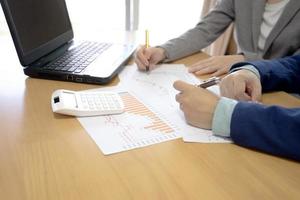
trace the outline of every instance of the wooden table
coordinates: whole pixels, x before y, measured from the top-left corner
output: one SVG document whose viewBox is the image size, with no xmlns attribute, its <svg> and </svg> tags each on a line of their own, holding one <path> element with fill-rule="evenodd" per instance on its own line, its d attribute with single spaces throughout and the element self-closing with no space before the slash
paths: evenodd
<svg viewBox="0 0 300 200">
<path fill-rule="evenodd" d="M 28 78 L 24 76 L 11 42 L 8 46 L 0 48 L 0 112 L 0 200 L 64 200 L 143 199 L 215 199 L 300 199 L 300 167 L 299 163 L 287 160 L 239 147 L 233 144 L 213 144 L 185 143 L 180 139 L 139 149 L 129 151 L 108 156 L 104 156 L 75 118 L 56 115 L 52 113 L 50 105 L 50 95 L 56 89 L 62 88 L 74 90 L 79 90 L 95 88 L 100 86 Z M 291 107 L 300 106 L 300 100 L 281 92 L 264 95 L 264 102 L 270 104 L 277 104 Z M 188 65 L 206 56 L 203 54 L 197 54 L 178 61 Z M 110 85 L 117 84 L 119 79 L 115 79 Z"/>
</svg>

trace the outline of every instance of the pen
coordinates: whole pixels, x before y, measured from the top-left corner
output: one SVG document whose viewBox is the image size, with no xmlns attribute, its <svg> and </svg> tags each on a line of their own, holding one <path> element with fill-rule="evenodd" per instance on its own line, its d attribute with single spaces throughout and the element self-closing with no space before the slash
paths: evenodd
<svg viewBox="0 0 300 200">
<path fill-rule="evenodd" d="M 201 84 L 197 85 L 197 87 L 199 87 L 204 88 L 204 89 L 217 84 L 221 81 L 221 78 L 217 77 L 211 77 L 213 78 L 209 78 L 209 79 L 202 82 Z"/>
<path fill-rule="evenodd" d="M 146 48 L 149 48 L 149 31 L 147 30 L 145 30 L 145 44 Z M 149 66 L 146 66 L 146 71 L 149 71 Z"/>
</svg>

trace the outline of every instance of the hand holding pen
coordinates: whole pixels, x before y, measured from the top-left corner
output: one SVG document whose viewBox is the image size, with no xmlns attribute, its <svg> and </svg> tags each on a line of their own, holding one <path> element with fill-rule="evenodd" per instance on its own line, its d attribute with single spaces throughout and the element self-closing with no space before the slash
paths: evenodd
<svg viewBox="0 0 300 200">
<path fill-rule="evenodd" d="M 212 129 L 212 120 L 214 115 L 214 111 L 218 102 L 220 97 L 214 93 L 206 89 L 202 89 L 213 85 L 218 82 L 218 78 L 212 78 L 206 81 L 197 86 L 181 81 L 175 81 L 173 85 L 175 89 L 179 92 L 175 97 L 176 101 L 179 103 L 179 107 L 182 111 L 187 122 L 189 124 L 196 127 L 200 127 L 206 129 Z"/>
<path fill-rule="evenodd" d="M 140 47 L 137 51 L 135 55 L 135 63 L 136 63 L 139 70 L 143 71 L 147 71 L 147 67 L 149 72 L 150 71 L 155 68 L 156 65 L 165 59 L 165 50 L 161 48 L 157 47 L 150 47 L 149 42 L 149 33 L 148 31 L 148 37 L 147 34 L 146 32 L 146 44 Z"/>
</svg>

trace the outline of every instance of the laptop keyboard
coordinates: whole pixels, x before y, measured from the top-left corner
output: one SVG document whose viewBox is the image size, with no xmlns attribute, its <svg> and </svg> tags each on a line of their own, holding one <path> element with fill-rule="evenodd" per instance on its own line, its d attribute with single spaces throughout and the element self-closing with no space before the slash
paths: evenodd
<svg viewBox="0 0 300 200">
<path fill-rule="evenodd" d="M 80 73 L 102 53 L 112 45 L 108 43 L 87 42 L 83 42 L 83 43 L 66 52 L 63 56 L 59 58 L 45 66 L 44 69 L 58 71 L 71 72 L 76 73 Z"/>
</svg>

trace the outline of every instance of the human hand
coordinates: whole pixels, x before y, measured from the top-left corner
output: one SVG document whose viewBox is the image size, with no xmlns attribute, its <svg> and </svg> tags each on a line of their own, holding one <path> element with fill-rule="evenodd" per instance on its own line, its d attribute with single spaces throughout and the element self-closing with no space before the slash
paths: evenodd
<svg viewBox="0 0 300 200">
<path fill-rule="evenodd" d="M 174 84 L 174 88 L 180 92 L 180 93 L 176 95 L 176 100 L 180 105 L 180 109 L 184 112 L 185 118 L 188 124 L 198 127 L 206 129 L 212 129 L 212 122 L 215 109 L 219 99 L 219 97 L 213 93 L 205 89 L 197 87 L 193 85 L 186 83 L 182 81 L 175 81 Z"/>
<path fill-rule="evenodd" d="M 194 73 L 198 75 L 209 74 L 213 73 L 212 74 L 211 76 L 219 76 L 228 72 L 230 68 L 234 63 L 243 61 L 245 60 L 243 55 L 229 55 L 225 56 L 213 56 L 207 59 L 203 60 L 200 61 L 191 66 L 190 65 L 189 72 Z"/>
<path fill-rule="evenodd" d="M 156 64 L 157 64 L 163 60 L 165 59 L 165 50 L 162 48 L 152 47 L 146 48 L 145 44 L 144 46 L 141 46 L 137 51 L 135 55 L 135 62 L 137 65 L 139 70 L 145 71 L 147 66 L 149 67 L 149 70 L 154 69 Z"/>
<path fill-rule="evenodd" d="M 243 69 L 232 73 L 226 76 L 221 80 L 220 85 L 220 91 L 222 96 L 239 100 L 248 101 L 260 101 L 261 99 L 261 91 L 262 89 L 260 81 L 256 74 L 248 70 L 244 69 Z"/>
</svg>

